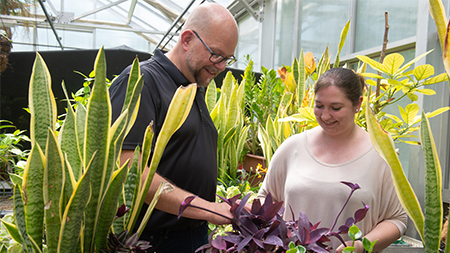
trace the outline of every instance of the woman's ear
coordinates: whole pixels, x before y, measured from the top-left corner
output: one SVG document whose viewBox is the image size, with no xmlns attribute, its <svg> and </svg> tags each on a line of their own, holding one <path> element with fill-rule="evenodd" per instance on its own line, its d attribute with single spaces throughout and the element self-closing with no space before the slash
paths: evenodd
<svg viewBox="0 0 450 253">
<path fill-rule="evenodd" d="M 180 39 L 182 47 L 185 51 L 188 51 L 188 49 L 191 45 L 193 41 L 195 36 L 192 31 L 193 30 L 186 30 L 182 32 L 180 36 Z"/>
<path fill-rule="evenodd" d="M 361 108 L 362 103 L 363 99 L 363 96 L 360 96 L 358 102 L 356 106 L 357 111 L 359 111 Z"/>
</svg>

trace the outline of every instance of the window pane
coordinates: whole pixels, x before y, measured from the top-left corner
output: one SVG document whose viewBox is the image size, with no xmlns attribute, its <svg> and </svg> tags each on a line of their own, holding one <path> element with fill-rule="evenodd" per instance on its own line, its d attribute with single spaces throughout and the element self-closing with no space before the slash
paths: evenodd
<svg viewBox="0 0 450 253">
<path fill-rule="evenodd" d="M 251 15 L 247 15 L 246 17 L 239 21 L 239 38 L 235 56 L 236 56 L 238 61 L 230 67 L 236 68 L 245 69 L 246 66 L 244 56 L 249 54 L 254 63 L 254 71 L 260 71 L 258 49 L 259 28 L 259 24 Z"/>
<path fill-rule="evenodd" d="M 416 35 L 417 18 L 418 8 L 418 0 L 398 0 L 394 1 L 390 0 L 385 0 L 373 1 L 361 0 L 357 2 L 357 23 L 352 20 L 356 27 L 355 51 L 359 51 L 376 47 L 382 45 L 385 31 L 385 12 L 388 12 L 388 23 L 390 27 L 388 33 L 389 42 L 392 42 L 407 38 Z"/>
<path fill-rule="evenodd" d="M 319 59 L 328 46 L 333 62 L 336 55 L 341 32 L 345 25 L 349 19 L 349 0 L 336 0 L 332 1 L 326 0 L 307 0 L 302 2 L 300 24 L 298 53 L 302 48 L 304 52 L 311 51 L 315 57 Z M 345 46 L 341 53 L 343 56 L 345 53 Z"/>
</svg>

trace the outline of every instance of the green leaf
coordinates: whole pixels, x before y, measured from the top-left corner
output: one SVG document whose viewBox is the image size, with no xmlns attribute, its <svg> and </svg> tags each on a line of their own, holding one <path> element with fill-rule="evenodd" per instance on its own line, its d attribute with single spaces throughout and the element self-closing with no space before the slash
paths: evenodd
<svg viewBox="0 0 450 253">
<path fill-rule="evenodd" d="M 347 36 L 350 25 L 350 19 L 346 24 L 341 32 L 340 36 L 340 40 L 338 46 L 338 48 L 335 60 L 333 67 L 339 67 L 340 58 L 339 57 L 340 54 L 345 42 L 345 40 Z"/>
<path fill-rule="evenodd" d="M 22 244 L 22 241 L 20 233 L 17 227 L 12 223 L 7 222 L 2 219 L 1 221 L 3 225 L 6 229 L 8 233 L 11 237 L 12 239 L 21 244 Z"/>
<path fill-rule="evenodd" d="M 435 110 L 436 111 L 426 113 L 427 118 L 431 118 L 441 114 L 449 110 L 450 108 L 450 107 L 444 107 L 440 108 Z"/>
<path fill-rule="evenodd" d="M 64 182 L 64 162 L 62 153 L 59 146 L 58 146 L 55 134 L 50 128 L 49 130 L 47 147 L 45 153 L 46 164 L 44 172 L 44 193 L 45 213 L 46 235 L 49 252 L 56 252 L 58 243 L 61 224 L 61 218 L 63 213 L 62 201 L 64 190 L 63 186 Z"/>
<path fill-rule="evenodd" d="M 402 205 L 409 216 L 413 221 L 420 236 L 424 239 L 424 234 L 423 230 L 424 226 L 424 217 L 418 200 L 410 184 L 407 179 L 396 152 L 394 143 L 390 135 L 381 128 L 370 107 L 366 106 L 366 122 L 371 141 L 374 147 L 381 156 L 389 165 L 391 169 L 391 173 L 397 194 Z"/>
<path fill-rule="evenodd" d="M 447 32 L 447 23 L 448 23 L 445 12 L 445 9 L 441 0 L 429 0 L 429 7 L 430 13 L 434 20 L 437 28 L 437 31 L 442 51 L 444 51 L 444 45 Z"/>
<path fill-rule="evenodd" d="M 436 93 L 434 90 L 430 89 L 419 89 L 416 91 L 425 95 L 435 95 Z"/>
<path fill-rule="evenodd" d="M 64 82 L 62 85 L 63 89 L 67 102 L 67 108 L 66 117 L 62 126 L 60 132 L 58 136 L 61 149 L 65 152 L 67 156 L 67 160 L 71 167 L 75 171 L 72 171 L 76 180 L 78 180 L 81 176 L 83 166 L 82 165 L 82 158 L 77 129 L 76 122 L 76 117 L 69 99 Z"/>
<path fill-rule="evenodd" d="M 428 64 L 423 64 L 425 65 L 420 65 L 415 68 L 414 67 L 413 73 L 417 81 L 419 81 L 427 78 L 433 75 L 434 75 L 434 68 L 432 65 Z"/>
<path fill-rule="evenodd" d="M 43 195 L 44 173 L 44 164 L 45 158 L 42 151 L 38 145 L 33 145 L 25 168 L 23 182 L 23 190 L 24 194 L 27 198 L 24 208 L 28 235 L 40 244 L 38 247 L 42 249 L 42 243 L 44 228 L 44 200 Z"/>
<path fill-rule="evenodd" d="M 387 74 L 388 74 L 392 77 L 396 75 L 396 73 L 400 67 L 403 63 L 404 62 L 404 58 L 401 54 L 397 53 L 393 53 L 386 56 L 383 61 L 383 68 L 387 70 Z"/>
<path fill-rule="evenodd" d="M 425 217 L 424 232 L 425 237 L 424 243 L 426 246 L 426 252 L 438 252 L 440 245 L 440 233 L 442 226 L 443 215 L 442 193 L 441 195 L 442 187 L 441 168 L 434 140 L 428 120 L 423 111 L 422 113 L 422 121 L 420 131 L 420 138 L 424 154 L 425 166 L 425 208 L 424 213 Z"/>
<path fill-rule="evenodd" d="M 374 69 L 381 72 L 385 73 L 389 73 L 388 70 L 385 69 L 384 65 L 366 56 L 360 55 L 355 56 L 361 61 L 369 65 L 370 66 Z"/>
<path fill-rule="evenodd" d="M 86 170 L 74 188 L 73 193 L 62 216 L 61 225 L 61 229 L 59 237 L 58 246 L 58 252 L 75 252 L 80 239 L 83 219 L 84 215 L 84 211 L 89 200 L 90 196 L 90 166 L 89 164 Z"/>
<path fill-rule="evenodd" d="M 95 75 L 95 81 L 87 108 L 86 123 L 86 139 L 85 137 L 84 163 L 86 168 L 88 163 L 92 158 L 90 174 L 91 186 L 91 199 L 85 212 L 84 237 L 84 250 L 88 252 L 93 251 L 95 230 L 97 226 L 97 222 L 100 208 L 99 204 L 103 194 L 103 190 L 108 181 L 106 181 L 107 169 L 107 158 L 109 150 L 109 131 L 111 124 L 111 108 L 108 89 L 106 82 L 106 61 L 103 48 L 101 48 L 97 55 L 94 67 Z"/>
<path fill-rule="evenodd" d="M 32 243 L 26 229 L 26 219 L 25 215 L 24 206 L 23 194 L 21 189 L 19 185 L 15 185 L 13 189 L 14 215 L 18 230 L 20 234 L 22 246 L 25 252 L 32 251 Z"/>
<path fill-rule="evenodd" d="M 305 65 L 304 59 L 303 50 L 302 50 L 300 55 L 298 67 L 298 78 L 296 81 L 297 85 L 296 90 L 297 93 L 296 96 L 297 103 L 299 107 L 301 106 L 303 99 L 305 95 L 305 84 L 306 80 Z"/>
<path fill-rule="evenodd" d="M 423 85 L 428 85 L 435 84 L 440 82 L 444 82 L 449 80 L 448 75 L 447 73 L 443 73 L 438 75 L 425 80 L 423 83 Z"/>
<path fill-rule="evenodd" d="M 217 96 L 217 87 L 215 82 L 214 79 L 212 79 L 206 90 L 205 99 L 206 103 L 209 113 L 211 113 L 214 108 L 216 104 Z"/>
<path fill-rule="evenodd" d="M 377 74 L 368 72 L 364 72 L 366 73 L 362 73 L 360 74 L 364 77 L 373 78 L 379 79 L 383 79 L 383 77 Z"/>
<path fill-rule="evenodd" d="M 128 169 L 128 162 L 125 162 L 120 169 L 115 171 L 113 175 L 110 183 L 107 188 L 106 193 L 102 201 L 102 205 L 101 212 L 99 218 L 99 223 L 96 236 L 96 252 L 98 252 L 102 249 L 107 249 L 107 237 L 117 211 L 119 199 L 122 191 L 124 182 L 126 178 Z"/>
<path fill-rule="evenodd" d="M 36 53 L 36 58 L 34 63 L 29 86 L 29 95 L 30 123 L 30 138 L 34 140 L 36 144 L 40 145 L 41 148 L 45 147 L 47 139 L 48 128 L 53 129 L 55 125 L 57 116 L 57 112 L 55 99 L 51 89 L 51 77 L 47 67 L 43 59 L 39 53 Z"/>
</svg>

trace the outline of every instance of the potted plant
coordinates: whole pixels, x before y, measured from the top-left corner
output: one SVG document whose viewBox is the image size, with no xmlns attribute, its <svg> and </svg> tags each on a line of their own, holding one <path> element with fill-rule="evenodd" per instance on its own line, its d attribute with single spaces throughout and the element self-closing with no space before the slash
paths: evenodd
<svg viewBox="0 0 450 253">
<path fill-rule="evenodd" d="M 232 230 L 221 234 L 215 234 L 214 230 L 209 237 L 209 243 L 196 250 L 196 252 L 228 252 L 232 253 L 245 252 L 295 252 L 311 252 L 324 253 L 329 252 L 325 243 L 330 239 L 327 238 L 333 236 L 345 243 L 340 234 L 348 233 L 353 240 L 359 239 L 362 235 L 354 228 L 354 224 L 362 220 L 365 216 L 370 206 L 363 204 L 363 207 L 355 212 L 354 217 L 350 217 L 335 231 L 336 222 L 329 228 L 319 227 L 319 223 L 312 224 L 305 213 L 300 212 L 295 220 L 289 221 L 284 220 L 282 217 L 284 211 L 283 202 L 274 202 L 269 193 L 262 204 L 259 199 L 255 199 L 250 210 L 246 210 L 245 207 L 250 195 L 246 195 L 240 202 L 236 202 L 240 195 L 237 195 L 229 199 L 222 198 L 223 201 L 229 204 L 232 217 L 224 217 L 231 220 Z M 185 199 L 180 207 L 179 214 L 179 218 L 187 207 L 197 208 L 211 212 L 221 216 L 224 216 L 207 209 L 190 204 L 197 196 L 190 196 Z M 351 188 L 347 201 L 344 202 L 342 209 L 346 206 L 348 200 L 356 190 L 360 189 L 359 185 L 348 182 L 341 182 Z M 374 244 L 365 239 L 364 246 L 370 253 Z M 355 249 L 351 246 L 345 249 L 349 252 Z M 337 220 L 340 214 L 340 211 L 335 219 Z"/>
<path fill-rule="evenodd" d="M 30 141 L 28 137 L 24 134 L 25 131 L 23 130 L 15 129 L 16 127 L 13 125 L 11 121 L 5 120 L 0 120 L 0 128 L 4 132 L 0 133 L 0 178 L 4 181 L 9 181 L 9 173 L 18 173 L 17 169 L 18 170 L 26 160 L 28 156 L 29 150 L 22 150 L 23 148 L 22 143 Z M 11 133 L 6 132 L 6 130 L 12 128 L 16 130 Z"/>
</svg>

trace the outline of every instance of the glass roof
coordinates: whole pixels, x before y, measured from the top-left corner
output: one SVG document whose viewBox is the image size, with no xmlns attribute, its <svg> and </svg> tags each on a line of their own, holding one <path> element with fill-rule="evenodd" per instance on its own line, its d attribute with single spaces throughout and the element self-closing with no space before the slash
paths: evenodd
<svg viewBox="0 0 450 253">
<path fill-rule="evenodd" d="M 64 0 L 39 0 L 29 6 L 30 15 L 28 17 L 8 15 L 0 15 L 3 26 L 11 28 L 14 51 L 43 50 L 92 49 L 101 47 L 110 48 L 124 46 L 141 51 L 153 52 L 156 46 L 170 50 L 177 39 L 177 32 L 192 9 L 206 0 Z M 237 0 L 210 0 L 206 2 L 215 2 L 227 7 L 232 6 Z M 17 0 L 22 3 L 28 0 Z"/>
</svg>

